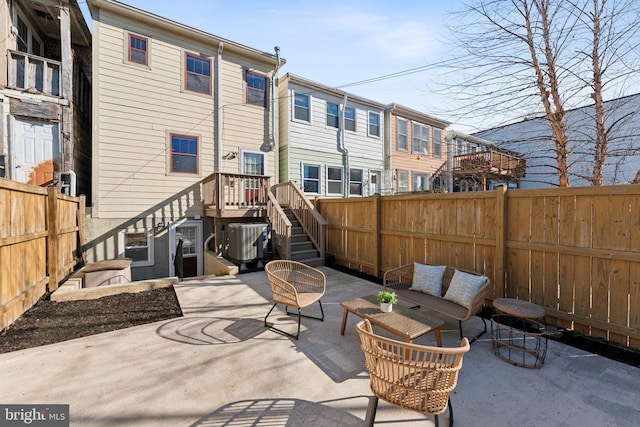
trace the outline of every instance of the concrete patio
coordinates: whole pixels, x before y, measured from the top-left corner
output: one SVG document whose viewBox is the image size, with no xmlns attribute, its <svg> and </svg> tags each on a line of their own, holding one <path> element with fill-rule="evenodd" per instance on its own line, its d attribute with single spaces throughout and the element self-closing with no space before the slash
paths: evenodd
<svg viewBox="0 0 640 427">
<path fill-rule="evenodd" d="M 263 328 L 263 319 L 271 304 L 265 272 L 184 281 L 175 287 L 185 317 L 26 350 L 0 355 L 0 404 L 70 404 L 71 426 L 362 426 L 371 393 L 354 326 L 358 319 L 351 314 L 344 337 L 339 334 L 342 314 L 341 301 L 377 292 L 381 286 L 323 266 L 329 285 L 323 301 L 326 317 L 324 323 L 304 318 L 299 342 Z M 636 426 L 640 417 L 640 369 L 551 341 L 545 364 L 540 370 L 522 369 L 500 360 L 492 352 L 488 333 L 474 343 L 466 356 L 453 400 L 456 426 Z M 433 418 L 394 407 L 381 401 L 375 424 L 388 426 L 433 425 Z M 458 345 L 457 323 L 447 323 L 442 335 L 445 347 Z M 295 330 L 295 319 L 280 312 L 270 317 L 280 328 Z M 463 325 L 470 335 L 479 332 L 482 321 L 476 317 Z M 435 344 L 433 333 L 415 341 L 424 344 Z"/>
</svg>

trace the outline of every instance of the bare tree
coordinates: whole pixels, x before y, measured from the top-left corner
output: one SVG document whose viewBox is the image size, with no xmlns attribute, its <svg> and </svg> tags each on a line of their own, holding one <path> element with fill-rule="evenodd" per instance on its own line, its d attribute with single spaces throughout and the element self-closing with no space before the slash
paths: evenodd
<svg viewBox="0 0 640 427">
<path fill-rule="evenodd" d="M 625 83 L 638 75 L 640 16 L 638 2 L 630 0 L 479 0 L 467 5 L 465 11 L 453 15 L 448 24 L 456 46 L 445 81 L 447 95 L 451 98 L 461 120 L 480 116 L 491 117 L 504 123 L 519 118 L 543 113 L 549 125 L 554 146 L 553 151 L 559 186 L 569 186 L 572 173 L 570 156 L 579 151 L 592 153 L 590 173 L 579 172 L 593 185 L 602 185 L 603 166 L 608 156 L 608 133 L 613 129 L 605 124 L 604 93 L 621 95 L 625 89 Z M 567 110 L 590 103 L 594 102 L 593 132 L 587 147 L 570 139 L 569 125 L 566 120 Z M 532 151 L 541 149 L 536 145 Z"/>
</svg>

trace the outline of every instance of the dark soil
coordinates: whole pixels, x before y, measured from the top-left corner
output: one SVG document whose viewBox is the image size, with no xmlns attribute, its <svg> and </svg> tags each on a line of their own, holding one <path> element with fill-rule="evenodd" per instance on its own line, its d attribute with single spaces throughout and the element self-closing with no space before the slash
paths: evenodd
<svg viewBox="0 0 640 427">
<path fill-rule="evenodd" d="M 97 299 L 62 302 L 54 302 L 44 298 L 39 301 L 12 324 L 0 332 L 0 353 L 4 353 L 68 340 L 90 335 L 111 331 L 182 316 L 182 312 L 173 287 L 168 287 L 136 293 L 124 293 Z"/>
</svg>

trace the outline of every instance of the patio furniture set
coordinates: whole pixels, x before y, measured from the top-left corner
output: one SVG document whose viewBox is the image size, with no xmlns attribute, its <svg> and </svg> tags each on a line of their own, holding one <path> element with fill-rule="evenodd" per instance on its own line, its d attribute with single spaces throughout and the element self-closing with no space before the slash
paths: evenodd
<svg viewBox="0 0 640 427">
<path fill-rule="evenodd" d="M 370 376 L 370 386 L 374 396 L 369 406 L 366 419 L 368 425 L 373 425 L 379 398 L 400 407 L 434 415 L 437 427 L 439 418 L 449 407 L 449 425 L 453 425 L 453 412 L 449 396 L 456 385 L 464 354 L 470 349 L 470 344 L 487 331 L 486 323 L 483 318 L 484 330 L 470 340 L 463 336 L 462 322 L 481 312 L 490 282 L 486 276 L 449 267 L 413 263 L 386 271 L 383 280 L 384 290 L 392 292 L 412 306 L 396 305 L 390 313 L 381 311 L 375 294 L 341 302 L 343 315 L 340 334 L 344 335 L 348 314 L 352 313 L 363 319 L 356 326 L 365 360 L 365 367 Z M 321 299 L 326 289 L 326 276 L 321 271 L 300 262 L 285 260 L 276 260 L 267 264 L 265 268 L 271 288 L 274 303 L 264 319 L 264 326 L 298 340 L 300 333 L 300 317 L 306 317 L 324 321 Z M 543 308 L 531 303 L 508 298 L 494 300 L 495 313 L 491 317 L 491 334 L 493 351 L 500 358 L 517 366 L 532 368 L 542 368 L 547 350 L 545 315 Z M 297 315 L 297 334 L 285 332 L 266 321 L 277 304 L 283 304 L 287 315 Z M 445 324 L 444 316 L 458 321 L 461 345 L 451 348 L 442 346 L 440 327 Z M 413 340 L 432 331 L 435 335 L 437 346 L 414 345 Z M 300 310 L 315 303 L 319 304 L 321 316 L 307 316 Z M 378 335 L 373 331 L 372 324 L 401 338 L 404 342 Z M 295 308 L 298 312 L 289 312 L 288 307 Z"/>
</svg>

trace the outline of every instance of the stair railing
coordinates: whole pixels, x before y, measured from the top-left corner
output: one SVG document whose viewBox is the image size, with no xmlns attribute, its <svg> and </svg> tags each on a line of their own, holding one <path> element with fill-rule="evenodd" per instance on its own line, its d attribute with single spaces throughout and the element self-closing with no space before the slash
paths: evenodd
<svg viewBox="0 0 640 427">
<path fill-rule="evenodd" d="M 327 223 L 317 210 L 311 203 L 305 195 L 295 183 L 289 180 L 289 182 L 278 184 L 273 186 L 273 190 L 280 205 L 290 208 L 301 225 L 303 229 L 319 253 L 320 257 L 324 260 L 326 251 L 325 244 L 325 232 Z"/>
<path fill-rule="evenodd" d="M 291 246 L 292 224 L 273 193 L 270 191 L 267 192 L 267 206 L 268 214 L 271 224 L 271 235 L 272 241 L 281 258 L 289 260 L 291 257 Z"/>
</svg>

